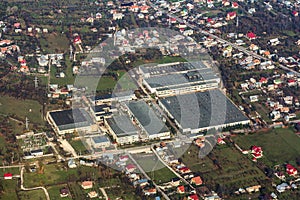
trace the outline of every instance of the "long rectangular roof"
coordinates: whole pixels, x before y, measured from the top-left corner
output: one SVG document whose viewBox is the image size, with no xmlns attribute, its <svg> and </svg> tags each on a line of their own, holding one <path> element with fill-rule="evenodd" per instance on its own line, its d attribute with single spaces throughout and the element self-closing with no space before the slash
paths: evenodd
<svg viewBox="0 0 300 200">
<path fill-rule="evenodd" d="M 56 111 L 50 112 L 50 115 L 54 121 L 57 127 L 61 130 L 65 130 L 70 129 L 83 127 L 88 126 L 91 124 L 91 120 L 88 114 L 85 110 L 76 108 L 74 109 L 60 111 Z"/>
<path fill-rule="evenodd" d="M 143 101 L 129 101 L 131 102 L 126 102 L 126 104 L 129 109 L 134 116 L 144 128 L 150 136 L 158 133 L 168 132 L 169 131 L 165 124 L 158 117 L 149 105 Z"/>
<path fill-rule="evenodd" d="M 211 90 L 210 91 L 194 93 L 168 97 L 160 100 L 163 105 L 174 118 L 180 124 L 183 129 L 192 128 L 190 129 L 207 128 L 213 126 L 217 126 L 249 120 L 223 93 L 219 90 Z"/>
<path fill-rule="evenodd" d="M 130 136 L 131 135 L 136 135 L 138 134 L 138 130 L 137 129 L 133 124 L 128 115 L 115 115 L 111 118 L 107 119 L 107 123 L 108 123 L 110 127 L 118 137 Z"/>
</svg>

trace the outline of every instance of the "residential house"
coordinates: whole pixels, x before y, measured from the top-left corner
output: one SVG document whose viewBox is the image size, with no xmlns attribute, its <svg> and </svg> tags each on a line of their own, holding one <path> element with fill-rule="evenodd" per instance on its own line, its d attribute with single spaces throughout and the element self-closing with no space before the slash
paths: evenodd
<svg viewBox="0 0 300 200">
<path fill-rule="evenodd" d="M 157 193 L 156 188 L 150 188 L 152 189 L 145 190 L 143 191 L 146 196 L 155 195 Z"/>
<path fill-rule="evenodd" d="M 248 193 L 259 192 L 259 191 L 261 187 L 261 185 L 255 185 L 257 186 L 253 186 L 245 188 Z"/>
<path fill-rule="evenodd" d="M 11 180 L 13 178 L 13 174 L 11 173 L 5 173 L 4 175 L 4 179 L 7 180 Z"/>
<path fill-rule="evenodd" d="M 84 181 L 81 183 L 81 187 L 84 189 L 89 189 L 93 188 L 93 182 L 91 181 Z"/>
<path fill-rule="evenodd" d="M 128 164 L 125 168 L 127 172 L 132 173 L 135 169 L 136 171 L 136 166 L 133 164 Z"/>
<path fill-rule="evenodd" d="M 200 176 L 195 176 L 197 177 L 193 177 L 190 182 L 192 183 L 190 184 L 194 184 L 198 186 L 199 185 L 203 184 L 203 182 Z"/>
<path fill-rule="evenodd" d="M 235 19 L 237 15 L 236 12 L 229 12 L 228 14 L 227 12 L 226 19 L 227 20 L 231 20 Z"/>
<path fill-rule="evenodd" d="M 286 171 L 288 174 L 288 175 L 292 176 L 296 176 L 298 174 L 298 170 L 290 164 L 287 164 L 286 167 Z"/>
<path fill-rule="evenodd" d="M 98 197 L 98 193 L 96 191 L 92 191 L 88 193 L 89 198 L 94 198 Z"/>
<path fill-rule="evenodd" d="M 239 6 L 237 2 L 232 2 L 232 8 L 237 9 Z"/>
<path fill-rule="evenodd" d="M 177 193 L 182 194 L 186 193 L 185 192 L 185 188 L 182 184 L 181 186 L 178 186 L 177 189 Z"/>
<path fill-rule="evenodd" d="M 252 32 L 248 32 L 246 35 L 246 37 L 250 40 L 252 40 L 257 38 L 256 34 Z"/>
<path fill-rule="evenodd" d="M 66 188 L 61 188 L 60 191 L 60 197 L 64 198 L 62 197 L 68 197 L 69 193 L 69 190 Z"/>
<path fill-rule="evenodd" d="M 199 200 L 199 197 L 195 194 L 191 194 L 193 195 L 188 196 L 188 200 Z"/>
</svg>

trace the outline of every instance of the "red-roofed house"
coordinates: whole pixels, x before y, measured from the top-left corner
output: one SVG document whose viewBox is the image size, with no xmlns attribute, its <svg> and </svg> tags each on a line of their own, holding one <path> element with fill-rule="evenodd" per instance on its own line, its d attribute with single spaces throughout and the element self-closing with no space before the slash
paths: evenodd
<svg viewBox="0 0 300 200">
<path fill-rule="evenodd" d="M 192 172 L 191 171 L 188 167 L 183 167 L 179 169 L 179 172 L 183 174 L 188 173 Z"/>
<path fill-rule="evenodd" d="M 295 86 L 297 83 L 297 81 L 293 79 L 289 79 L 288 82 L 288 86 Z"/>
<path fill-rule="evenodd" d="M 294 176 L 298 174 L 298 173 L 297 169 L 290 164 L 287 164 L 286 167 L 286 171 L 290 176 Z"/>
<path fill-rule="evenodd" d="M 257 35 L 252 32 L 248 32 L 250 33 L 247 33 L 246 37 L 250 40 L 258 38 L 255 36 Z"/>
<path fill-rule="evenodd" d="M 197 177 L 193 177 L 191 180 L 191 184 L 200 185 L 203 183 L 202 178 L 201 180 L 200 176 L 195 176 Z"/>
<path fill-rule="evenodd" d="M 93 188 L 93 182 L 91 181 L 84 181 L 81 183 L 81 187 L 84 189 L 89 189 Z"/>
<path fill-rule="evenodd" d="M 236 12 L 229 12 L 228 14 L 227 12 L 226 20 L 231 20 L 235 19 L 237 15 Z"/>
<path fill-rule="evenodd" d="M 193 194 L 189 196 L 188 199 L 189 200 L 199 200 L 199 197 L 195 194 Z"/>
<path fill-rule="evenodd" d="M 126 167 L 126 171 L 131 173 L 132 172 L 136 169 L 136 166 L 133 164 L 128 164 Z"/>
<path fill-rule="evenodd" d="M 259 81 L 261 83 L 266 84 L 268 81 L 268 79 L 264 77 L 261 77 Z"/>
<path fill-rule="evenodd" d="M 178 186 L 177 189 L 177 193 L 182 194 L 186 193 L 185 192 L 185 190 L 184 186 Z"/>
<path fill-rule="evenodd" d="M 119 159 L 120 162 L 124 162 L 128 161 L 129 157 L 130 156 L 125 155 L 124 156 L 120 156 Z"/>
<path fill-rule="evenodd" d="M 76 36 L 73 40 L 73 43 L 76 44 L 80 44 L 81 43 L 81 39 L 80 36 Z"/>
<path fill-rule="evenodd" d="M 12 179 L 13 175 L 10 173 L 5 173 L 4 175 L 4 179 L 7 180 L 8 180 Z"/>
<path fill-rule="evenodd" d="M 218 138 L 217 140 L 217 144 L 226 144 L 224 140 L 222 138 Z"/>
<path fill-rule="evenodd" d="M 263 156 L 263 152 L 261 147 L 256 146 L 252 146 L 251 150 L 253 157 L 257 159 L 257 158 L 261 158 Z"/>
<path fill-rule="evenodd" d="M 237 2 L 232 2 L 232 8 L 233 8 L 237 9 L 239 6 Z"/>
<path fill-rule="evenodd" d="M 295 17 L 296 17 L 300 14 L 296 11 L 292 11 L 292 15 Z"/>
</svg>

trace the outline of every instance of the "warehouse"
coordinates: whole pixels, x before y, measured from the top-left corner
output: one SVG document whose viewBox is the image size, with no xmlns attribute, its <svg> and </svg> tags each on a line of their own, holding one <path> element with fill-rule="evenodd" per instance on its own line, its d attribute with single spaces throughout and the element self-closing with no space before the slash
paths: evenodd
<svg viewBox="0 0 300 200">
<path fill-rule="evenodd" d="M 131 118 L 137 123 L 142 130 L 142 132 L 147 134 L 149 140 L 158 139 L 165 139 L 170 138 L 170 132 L 166 126 L 161 119 L 159 119 L 155 113 L 149 105 L 143 101 L 132 101 L 124 103 L 127 107 L 128 113 Z"/>
<path fill-rule="evenodd" d="M 92 148 L 97 148 L 95 149 L 101 148 L 105 148 L 110 146 L 111 144 L 111 143 L 107 136 L 103 135 L 99 135 L 101 136 L 96 136 L 90 137 L 91 145 Z"/>
<path fill-rule="evenodd" d="M 51 124 L 54 130 L 57 134 L 61 134 L 72 133 L 77 129 L 84 130 L 90 130 L 91 124 L 92 126 L 92 121 L 88 114 L 85 110 L 76 108 L 76 109 L 65 110 L 59 111 L 52 111 L 47 113 L 47 119 L 49 123 L 50 124 Z"/>
<path fill-rule="evenodd" d="M 116 141 L 119 145 L 130 144 L 134 143 L 139 141 L 138 129 L 135 127 L 129 117 L 130 116 L 124 115 L 115 115 L 111 118 L 105 119 L 105 124 L 111 134 Z"/>
<path fill-rule="evenodd" d="M 139 72 L 142 76 L 143 80 L 143 84 L 150 92 L 155 94 L 159 97 L 169 96 L 194 92 L 201 91 L 218 88 L 220 83 L 220 79 L 214 71 L 206 66 L 202 62 L 198 62 L 184 63 L 175 63 L 155 65 L 142 66 L 139 68 Z"/>
<path fill-rule="evenodd" d="M 242 124 L 242 125 L 249 124 L 250 120 L 227 98 L 219 89 L 208 91 L 182 95 L 167 97 L 160 100 L 159 104 L 172 120 L 173 118 L 175 122 L 180 129 L 182 133 L 189 133 L 194 134 L 203 131 L 211 129 L 219 129 L 231 126 Z"/>
</svg>

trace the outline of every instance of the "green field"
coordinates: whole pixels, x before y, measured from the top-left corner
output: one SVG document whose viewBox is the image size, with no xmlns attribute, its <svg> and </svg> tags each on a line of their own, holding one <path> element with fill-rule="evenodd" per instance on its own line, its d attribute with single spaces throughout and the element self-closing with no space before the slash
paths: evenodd
<svg viewBox="0 0 300 200">
<path fill-rule="evenodd" d="M 43 190 L 39 189 L 40 190 L 26 191 L 22 191 L 18 192 L 19 199 L 22 200 L 45 200 L 46 198 L 45 194 Z"/>
<path fill-rule="evenodd" d="M 31 123 L 43 124 L 44 122 L 42 118 L 42 112 L 41 114 L 42 107 L 37 101 L 31 100 L 22 100 L 7 96 L 0 96 L 0 114 L 11 115 L 15 115 L 19 118 L 23 120 L 27 117 Z"/>
<path fill-rule="evenodd" d="M 0 199 L 7 200 L 14 200 L 18 199 L 17 194 L 16 192 L 18 188 L 18 184 L 17 180 L 13 179 L 14 180 L 5 180 L 1 181 L 2 183 L 3 189 L 3 193 L 1 193 L 0 198 Z"/>
<path fill-rule="evenodd" d="M 85 147 L 81 140 L 72 140 L 70 141 L 69 142 L 72 147 L 73 147 L 77 154 L 82 154 L 80 155 L 84 154 L 87 149 Z"/>
<path fill-rule="evenodd" d="M 287 162 L 295 163 L 296 158 L 300 156 L 300 138 L 296 135 L 292 129 L 273 129 L 267 132 L 256 133 L 249 135 L 245 135 L 233 137 L 233 139 L 242 149 L 248 150 L 253 145 L 262 146 L 264 156 L 261 160 L 266 164 L 271 167 L 278 164 L 283 164 Z"/>
<path fill-rule="evenodd" d="M 49 34 L 44 37 L 40 38 L 41 49 L 46 53 L 63 53 L 68 51 L 69 49 L 69 41 L 66 35 L 58 33 L 52 33 L 54 34 Z"/>
<path fill-rule="evenodd" d="M 166 167 L 158 160 L 156 156 L 152 154 L 146 155 L 141 155 L 135 154 L 137 155 L 134 155 L 135 160 L 138 162 L 143 169 L 154 182 L 158 184 L 166 183 L 170 181 L 171 179 L 176 177 L 176 175 Z"/>
<path fill-rule="evenodd" d="M 202 159 L 198 157 L 199 148 L 193 145 L 186 152 L 182 157 L 184 163 L 189 167 L 195 172 L 199 172 L 204 182 L 204 184 L 215 190 L 216 190 L 217 184 L 220 184 L 224 189 L 224 193 L 229 193 L 241 187 L 246 187 L 255 185 L 260 184 L 266 180 L 264 173 L 251 161 L 245 156 L 241 154 L 238 150 L 233 147 L 228 145 L 218 146 L 214 147 L 213 151 L 209 155 Z"/>
</svg>

